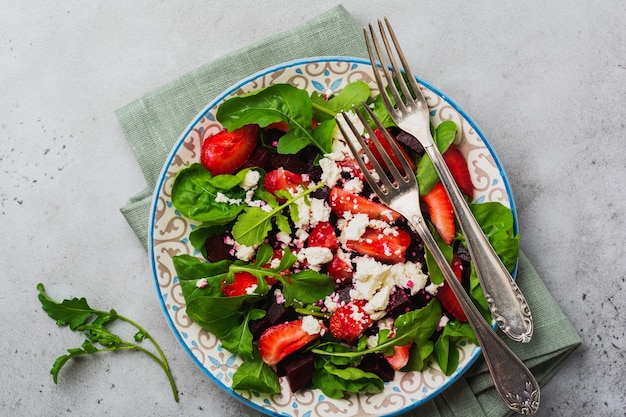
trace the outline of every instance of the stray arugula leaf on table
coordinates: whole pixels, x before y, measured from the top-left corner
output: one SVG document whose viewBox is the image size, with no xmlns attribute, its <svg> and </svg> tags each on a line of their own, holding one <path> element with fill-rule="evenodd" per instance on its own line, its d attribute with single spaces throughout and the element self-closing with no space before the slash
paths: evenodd
<svg viewBox="0 0 626 417">
<path fill-rule="evenodd" d="M 58 375 L 63 366 L 70 360 L 81 356 L 103 352 L 124 351 L 138 351 L 146 354 L 159 364 L 167 376 L 175 399 L 178 403 L 178 392 L 167 361 L 159 345 L 149 333 L 135 322 L 128 318 L 118 314 L 114 309 L 107 311 L 92 309 L 85 298 L 66 299 L 59 303 L 48 296 L 41 283 L 36 286 L 39 292 L 38 298 L 42 305 L 43 310 L 60 326 L 68 325 L 71 330 L 84 333 L 87 337 L 80 347 L 67 349 L 68 353 L 57 358 L 54 363 L 50 372 L 55 383 L 58 383 Z M 137 331 L 134 336 L 134 342 L 126 341 L 111 332 L 107 326 L 118 320 L 125 322 L 133 326 Z M 146 339 L 150 340 L 158 354 L 158 356 L 149 350 L 137 344 Z"/>
</svg>

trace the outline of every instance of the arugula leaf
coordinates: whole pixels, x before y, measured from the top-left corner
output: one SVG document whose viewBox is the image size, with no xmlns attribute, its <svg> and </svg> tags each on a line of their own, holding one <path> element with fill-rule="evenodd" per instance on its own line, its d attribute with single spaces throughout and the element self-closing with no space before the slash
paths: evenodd
<svg viewBox="0 0 626 417">
<path fill-rule="evenodd" d="M 232 328 L 224 338 L 222 342 L 222 347 L 231 352 L 240 356 L 245 359 L 253 359 L 253 336 L 248 326 L 250 321 L 260 319 L 264 317 L 266 313 L 264 310 L 256 309 L 253 308 L 248 311 L 243 320 L 239 325 Z"/>
<path fill-rule="evenodd" d="M 431 160 L 427 154 L 424 154 L 417 164 L 417 177 L 420 195 L 424 195 L 431 191 L 432 189 L 440 180 L 438 175 Z M 433 138 L 438 149 L 443 154 L 453 142 L 455 138 L 457 129 L 456 123 L 450 120 L 446 120 L 439 124 L 433 133 Z"/>
<path fill-rule="evenodd" d="M 261 360 L 259 353 L 255 351 L 252 359 L 248 359 L 239 366 L 233 375 L 232 380 L 232 388 L 235 390 L 250 390 L 262 393 L 277 394 L 281 391 L 278 377 L 275 371 Z"/>
<path fill-rule="evenodd" d="M 313 117 L 319 121 L 334 119 L 337 114 L 342 111 L 346 111 L 351 109 L 353 105 L 358 105 L 369 100 L 371 90 L 368 84 L 362 81 L 355 81 L 348 84 L 337 94 L 327 100 L 325 94 L 311 93 L 311 99 L 313 106 Z"/>
<path fill-rule="evenodd" d="M 199 163 L 194 163 L 178 172 L 172 186 L 172 204 L 187 218 L 216 225 L 231 223 L 243 209 L 246 191 L 236 186 L 242 181 L 238 176 L 224 175 L 214 176 Z M 219 201 L 218 196 L 223 194 L 232 201 L 239 201 L 239 204 Z"/>
<path fill-rule="evenodd" d="M 278 274 L 277 278 L 283 283 L 283 293 L 286 305 L 291 305 L 296 300 L 305 303 L 314 303 L 324 298 L 332 293 L 335 287 L 335 283 L 332 277 L 312 270 L 304 270 L 284 277 Z"/>
<path fill-rule="evenodd" d="M 309 145 L 314 145 L 323 153 L 331 152 L 332 138 L 315 136 L 311 127 L 312 115 L 312 103 L 307 92 L 289 84 L 275 84 L 262 89 L 226 100 L 218 108 L 216 118 L 229 132 L 248 124 L 255 124 L 264 127 L 276 122 L 285 121 L 289 127 L 288 132 L 279 139 L 278 153 L 295 153 Z"/>
<path fill-rule="evenodd" d="M 251 295 L 229 297 L 219 296 L 213 297 L 203 296 L 197 297 L 187 302 L 186 312 L 190 319 L 198 324 L 224 341 L 230 333 L 232 328 L 239 326 L 250 305 L 261 299 L 258 294 L 249 294 Z"/>
<path fill-rule="evenodd" d="M 71 348 L 67 350 L 67 354 L 58 357 L 53 364 L 50 372 L 53 378 L 54 384 L 58 383 L 58 376 L 60 371 L 69 360 L 82 356 L 102 352 L 133 350 L 145 353 L 159 364 L 168 378 L 175 399 L 178 403 L 178 392 L 167 361 L 159 345 L 149 333 L 135 322 L 119 314 L 114 310 L 104 311 L 91 308 L 85 298 L 66 299 L 59 303 L 48 296 L 45 291 L 43 284 L 39 283 L 36 288 L 39 292 L 38 297 L 44 311 L 61 326 L 68 325 L 71 330 L 82 332 L 89 338 L 84 341 L 80 348 Z M 123 321 L 137 329 L 134 339 L 137 343 L 147 338 L 157 351 L 158 356 L 141 346 L 124 340 L 110 331 L 106 326 L 118 320 Z M 100 344 L 104 348 L 98 348 L 94 343 Z"/>
</svg>

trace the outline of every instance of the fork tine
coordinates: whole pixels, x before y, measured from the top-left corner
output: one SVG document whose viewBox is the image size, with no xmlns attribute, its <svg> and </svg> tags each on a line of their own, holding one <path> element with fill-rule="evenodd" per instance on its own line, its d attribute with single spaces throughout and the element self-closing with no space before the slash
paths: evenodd
<svg viewBox="0 0 626 417">
<path fill-rule="evenodd" d="M 382 197 L 386 196 L 393 187 L 391 180 L 387 177 L 378 161 L 375 158 L 365 143 L 359 132 L 349 118 L 346 112 L 342 111 L 341 114 L 345 122 L 350 129 L 350 134 L 345 130 L 341 122 L 337 124 L 365 178 L 375 193 Z M 358 151 L 353 142 L 355 139 L 361 147 L 361 149 L 366 155 L 374 167 L 375 171 L 378 173 L 383 186 L 382 188 L 378 182 L 370 172 L 362 158 L 359 155 Z M 359 117 L 362 117 L 359 112 L 356 112 Z"/>
<path fill-rule="evenodd" d="M 425 100 L 422 92 L 419 86 L 404 54 L 399 42 L 391 25 L 386 16 L 384 19 L 387 29 L 395 48 L 396 53 L 399 58 L 405 73 L 415 94 L 421 96 L 422 100 Z M 386 48 L 389 55 L 393 56 L 387 42 L 385 41 Z M 381 22 L 379 20 L 379 26 L 382 34 L 384 30 Z M 400 73 L 399 71 L 394 72 L 398 78 L 402 78 Z M 406 88 L 403 78 L 402 80 L 402 85 Z M 406 96 L 407 92 L 403 90 Z M 387 40 L 385 36 L 383 40 Z M 393 68 L 396 68 L 395 64 Z"/>
<path fill-rule="evenodd" d="M 386 128 L 382 124 L 382 123 L 374 113 L 368 106 L 364 106 L 364 107 L 370 118 L 385 138 L 397 160 L 401 163 L 404 173 L 401 173 L 392 160 L 388 152 L 374 133 L 368 124 L 364 123 L 371 140 L 373 141 L 376 147 L 383 158 L 394 179 L 399 183 L 401 178 L 405 184 L 413 181 L 414 174 L 405 156 L 400 149 L 396 141 L 391 136 Z M 359 114 L 361 118 L 363 117 Z"/>
<path fill-rule="evenodd" d="M 402 112 L 406 111 L 404 104 L 393 82 L 393 77 L 389 70 L 383 54 L 381 53 L 382 49 L 379 43 L 373 26 L 369 23 L 369 35 L 367 29 L 364 29 L 364 34 L 370 60 L 372 64 L 375 78 L 385 105 L 387 109 L 393 109 L 394 105 L 390 100 L 389 96 L 385 90 L 385 84 L 376 68 L 375 62 L 377 61 L 376 56 L 377 54 L 380 65 L 385 77 L 386 83 L 389 87 L 395 102 Z M 374 54 L 374 50 L 376 51 L 376 55 Z"/>
<path fill-rule="evenodd" d="M 408 102 L 411 106 L 413 97 L 402 75 L 401 68 L 398 66 L 394 51 L 389 42 L 389 39 L 381 20 L 378 20 L 378 24 L 380 35 L 382 39 L 385 50 L 392 68 L 392 72 L 395 77 L 404 98 L 404 103 Z M 398 91 L 393 81 L 390 86 L 390 89 Z M 409 70 L 405 69 L 407 73 L 407 78 L 410 78 Z M 396 42 L 393 42 L 397 49 L 398 46 Z M 388 21 L 386 21 L 388 27 L 390 26 Z M 394 93 L 394 98 L 398 93 Z M 378 55 L 381 56 L 380 50 Z M 396 103 L 400 100 L 396 99 Z M 392 29 L 390 29 L 391 34 Z"/>
</svg>

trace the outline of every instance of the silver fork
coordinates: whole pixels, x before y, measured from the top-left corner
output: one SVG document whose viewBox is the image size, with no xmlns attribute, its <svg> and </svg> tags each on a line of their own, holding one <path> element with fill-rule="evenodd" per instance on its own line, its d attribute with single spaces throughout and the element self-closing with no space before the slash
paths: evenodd
<svg viewBox="0 0 626 417">
<path fill-rule="evenodd" d="M 395 48 L 391 46 L 382 22 L 378 20 L 378 26 L 385 50 L 391 64 L 392 71 L 389 70 L 373 26 L 369 24 L 369 37 L 367 27 L 364 31 L 367 46 L 375 77 L 385 105 L 393 120 L 399 127 L 413 136 L 421 143 L 432 162 L 449 196 L 462 231 L 492 315 L 503 332 L 513 340 L 525 343 L 530 341 L 533 333 L 533 322 L 530 309 L 521 291 L 496 253 L 474 217 L 447 166 L 431 135 L 429 110 L 426 101 L 401 49 L 390 23 L 385 17 L 385 24 Z M 385 89 L 385 84 L 376 66 L 373 48 L 376 50 L 387 85 L 393 97 L 393 103 Z M 409 90 L 395 57 L 396 53 L 399 58 L 410 85 Z M 400 88 L 400 92 L 394 83 L 394 77 Z M 415 99 L 411 93 L 410 88 L 414 91 Z"/>
<path fill-rule="evenodd" d="M 519 414 L 528 415 L 534 414 L 539 408 L 540 389 L 533 375 L 523 363 L 509 348 L 482 316 L 474 305 L 455 275 L 428 228 L 420 210 L 418 185 L 416 178 L 409 165 L 396 144 L 370 109 L 365 104 L 369 116 L 384 135 L 397 158 L 402 163 L 403 173 L 396 167 L 370 127 L 366 119 L 355 107 L 354 111 L 364 126 L 367 134 L 374 143 L 388 168 L 389 176 L 365 143 L 361 135 L 344 111 L 342 115 L 347 128 L 343 126 L 342 120 L 338 118 L 338 126 L 363 173 L 366 180 L 382 202 L 405 217 L 421 238 L 439 267 L 466 315 L 469 322 L 473 329 L 494 382 L 494 387 L 508 407 Z M 378 175 L 378 181 L 369 170 L 352 140 L 357 142 Z"/>
</svg>

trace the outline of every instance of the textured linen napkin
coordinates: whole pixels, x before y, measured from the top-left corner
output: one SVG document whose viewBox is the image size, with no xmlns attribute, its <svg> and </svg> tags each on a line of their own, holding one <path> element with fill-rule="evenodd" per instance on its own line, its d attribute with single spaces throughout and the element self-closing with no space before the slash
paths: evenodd
<svg viewBox="0 0 626 417">
<path fill-rule="evenodd" d="M 329 55 L 365 57 L 366 52 L 361 27 L 342 6 L 337 6 L 327 12 L 295 28 L 235 52 L 186 74 L 116 111 L 116 115 L 140 165 L 147 182 L 147 188 L 133 197 L 121 211 L 143 244 L 147 247 L 149 212 L 154 189 L 163 165 L 176 140 L 192 119 L 217 95 L 239 80 L 267 67 L 298 58 Z M 546 288 L 527 258 L 521 253 L 517 282 L 526 297 L 533 313 L 535 328 L 532 341 L 526 345 L 510 341 L 509 345 L 531 370 L 541 386 L 546 383 L 581 342 L 576 332 Z M 466 416 L 477 417 L 500 417 L 512 414 L 503 404 L 494 388 L 484 363 L 481 359 L 458 381 L 433 400 L 403 416 L 440 417 Z"/>
</svg>

